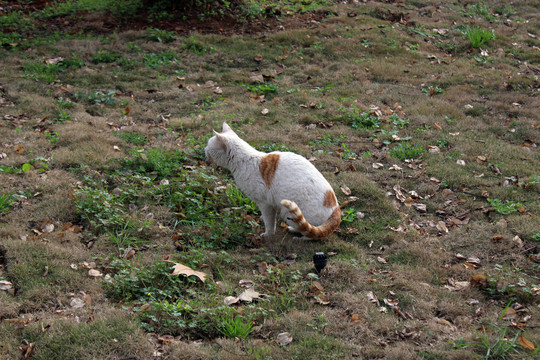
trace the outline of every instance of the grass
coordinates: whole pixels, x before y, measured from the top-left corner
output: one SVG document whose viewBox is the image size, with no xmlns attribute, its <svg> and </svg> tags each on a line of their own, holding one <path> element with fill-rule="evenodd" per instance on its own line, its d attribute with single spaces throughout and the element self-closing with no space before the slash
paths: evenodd
<svg viewBox="0 0 540 360">
<path fill-rule="evenodd" d="M 163 352 L 165 357 L 188 359 L 317 359 L 353 358 L 378 359 L 535 358 L 540 337 L 533 327 L 538 316 L 538 191 L 538 82 L 528 68 L 535 67 L 534 6 L 520 1 L 509 6 L 490 0 L 464 6 L 443 1 L 369 2 L 358 4 L 322 1 L 249 1 L 236 12 L 246 31 L 254 24 L 277 23 L 263 33 L 196 32 L 187 34 L 152 22 L 125 33 L 126 20 L 113 35 L 91 35 L 84 6 L 108 6 L 110 14 L 117 5 L 107 0 L 61 2 L 34 15 L 6 5 L 0 18 L 2 66 L 0 80 L 0 281 L 12 284 L 11 291 L 0 290 L 0 358 L 16 359 L 33 344 L 34 359 L 146 359 Z M 245 196 L 228 171 L 204 164 L 206 142 L 225 119 L 245 141 L 262 151 L 293 151 L 307 157 L 334 188 L 343 213 L 340 229 L 323 241 L 298 241 L 278 227 L 276 237 L 262 242 L 263 225 L 256 204 Z M 477 49 L 460 32 L 474 25 L 498 36 Z M 83 34 L 50 33 L 43 22 L 58 26 L 69 23 L 84 29 Z M 163 1 L 148 11 L 164 25 L 171 21 Z M 328 264 L 320 274 L 314 270 L 313 255 L 319 251 L 328 255 Z M 241 297 L 248 289 L 260 295 L 227 306 L 224 301 Z M 312 9 L 325 9 L 291 21 L 288 12 L 303 13 Z M 208 6 L 200 14 L 205 26 L 213 24 Z M 172 275 L 175 262 L 189 268 L 186 274 Z M 289 333 L 293 341 L 279 346 L 278 334 Z M 191 274 L 206 273 L 205 282 Z"/>
<path fill-rule="evenodd" d="M 482 28 L 475 26 L 467 27 L 463 35 L 469 40 L 471 48 L 478 48 L 483 46 L 495 39 L 495 30 L 486 30 Z"/>
</svg>

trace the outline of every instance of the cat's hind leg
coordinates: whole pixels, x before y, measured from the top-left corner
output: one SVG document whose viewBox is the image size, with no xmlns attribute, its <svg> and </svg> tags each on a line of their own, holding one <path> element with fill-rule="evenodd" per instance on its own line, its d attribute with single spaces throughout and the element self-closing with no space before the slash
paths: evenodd
<svg viewBox="0 0 540 360">
<path fill-rule="evenodd" d="M 264 204 L 259 206 L 261 213 L 262 217 L 265 227 L 265 231 L 262 235 L 263 238 L 266 238 L 275 234 L 276 228 L 276 210 L 272 206 Z"/>
</svg>

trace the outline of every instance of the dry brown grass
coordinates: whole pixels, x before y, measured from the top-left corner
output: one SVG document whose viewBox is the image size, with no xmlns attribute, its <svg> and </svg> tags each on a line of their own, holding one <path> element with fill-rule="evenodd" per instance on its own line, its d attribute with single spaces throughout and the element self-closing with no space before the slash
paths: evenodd
<svg viewBox="0 0 540 360">
<path fill-rule="evenodd" d="M 0 194 L 15 192 L 15 203 L 0 215 L 0 244 L 6 263 L 0 263 L 0 279 L 14 283 L 15 295 L 0 290 L 0 358 L 17 359 L 23 339 L 36 345 L 36 359 L 57 358 L 149 359 L 159 351 L 162 358 L 203 359 L 350 359 L 470 359 L 485 355 L 477 334 L 479 327 L 507 327 L 512 335 L 518 330 L 500 315 L 510 301 L 524 305 L 522 334 L 538 347 L 540 336 L 533 330 L 538 317 L 538 295 L 530 289 L 538 285 L 538 239 L 538 184 L 504 184 L 509 176 L 525 182 L 538 173 L 538 63 L 531 60 L 538 42 L 532 24 L 537 17 L 530 4 L 512 4 L 516 10 L 513 23 L 463 15 L 467 5 L 436 1 L 416 1 L 403 3 L 373 2 L 335 6 L 338 15 L 308 27 L 252 36 L 193 35 L 165 44 L 149 41 L 142 32 L 119 33 L 107 38 L 68 39 L 22 51 L 0 50 L 5 69 L 0 70 L 0 84 L 15 106 L 0 108 L 0 164 L 17 170 L 1 173 Z M 322 242 L 303 242 L 281 233 L 263 245 L 256 237 L 261 220 L 243 204 L 236 214 L 232 202 L 219 187 L 233 183 L 228 172 L 204 166 L 202 152 L 206 138 L 226 120 L 247 141 L 258 146 L 289 148 L 311 159 L 332 185 L 341 204 L 355 196 L 342 210 L 363 213 L 365 217 L 343 222 L 340 231 Z M 164 306 L 164 299 L 148 297 L 171 291 L 160 281 L 112 292 L 103 281 L 90 277 L 82 262 L 96 262 L 96 268 L 120 281 L 118 266 L 128 272 L 133 282 L 168 257 L 208 273 L 221 286 L 182 282 L 183 293 L 168 303 L 193 306 L 193 312 L 168 318 L 151 309 L 163 327 L 155 335 L 143 318 L 145 305 Z M 111 233 L 88 223 L 73 194 L 80 183 L 112 194 L 101 211 L 121 205 L 123 219 L 151 219 L 144 230 L 133 229 L 126 244 L 115 244 Z M 246 339 L 227 338 L 215 330 L 223 319 L 222 298 L 242 293 L 239 280 L 251 280 L 266 298 L 230 307 L 235 315 L 252 323 L 254 330 Z M 342 107 L 393 109 L 397 102 L 409 124 L 395 127 L 386 113 L 376 129 L 353 129 L 343 117 Z M 58 72 L 56 84 L 23 77 L 25 67 L 59 55 L 68 58 L 78 55 L 86 65 Z M 488 48 L 490 61 L 482 62 L 453 24 L 474 24 L 495 30 L 499 37 Z M 179 148 L 187 157 L 167 176 L 160 177 L 158 169 L 140 169 L 149 150 L 161 148 L 168 154 Z M 438 153 L 425 153 L 415 162 L 402 162 L 389 154 L 400 141 L 390 141 L 392 133 L 417 146 L 440 146 Z M 88 92 L 115 90 L 115 104 L 93 104 L 83 98 L 64 110 L 56 99 L 82 91 Z M 210 190 L 202 205 L 219 215 L 219 220 L 185 222 L 191 203 Z M 246 85 L 257 85 L 249 76 L 274 74 L 267 82 L 278 86 L 276 91 L 256 100 Z M 523 203 L 525 213 L 501 215 L 489 207 L 486 197 Z M 413 202 L 428 205 L 426 214 L 398 200 L 393 190 L 396 185 L 422 196 Z M 177 52 L 176 61 L 152 68 L 143 64 L 144 55 Z M 91 58 L 100 50 L 118 53 L 134 63 L 92 63 Z M 460 291 L 452 290 L 453 281 L 470 281 L 472 275 L 488 276 L 490 287 L 471 286 Z M 316 252 L 334 253 L 320 276 L 313 275 L 312 255 Z M 244 229 L 234 246 L 220 241 L 234 237 L 235 226 L 252 218 L 256 225 Z M 314 279 L 324 287 L 327 306 L 308 294 Z M 179 331 L 165 322 L 185 317 L 196 328 Z M 92 303 L 76 309 L 70 302 L 83 292 L 91 297 Z M 288 331 L 294 339 L 287 347 L 276 344 L 277 334 Z M 135 133 L 147 139 L 136 145 L 117 136 Z M 212 311 L 210 330 L 193 320 Z M 479 258 L 481 266 L 471 269 L 459 255 Z M 421 90 L 430 86 L 441 86 L 445 93 L 427 95 Z M 449 54 L 436 46 L 442 41 L 457 45 Z M 517 345 L 515 358 L 530 356 L 532 352 Z M 65 110 L 71 118 L 64 122 L 53 121 L 56 114 Z M 342 143 L 358 156 L 354 159 L 344 159 Z M 82 232 L 62 230 L 66 222 L 81 226 Z M 196 43 L 207 49 L 199 54 L 184 45 Z M 57 142 L 51 142 L 42 130 L 58 132 Z M 460 215 L 465 224 L 452 226 L 449 219 Z M 281 262 L 290 254 L 298 256 L 288 267 Z M 367 297 L 373 291 L 385 313 Z M 432 29 L 448 28 L 448 36 L 440 37 Z M 28 172 L 17 171 L 31 161 L 36 166 Z M 402 12 L 406 23 L 387 19 Z M 42 232 L 45 222 L 54 223 L 54 231 Z M 136 254 L 129 261 L 122 258 L 132 248 Z M 491 9 L 506 2 L 484 1 Z M 399 312 L 383 301 L 398 301 Z M 458 350 L 460 339 L 474 344 Z M 127 293 L 140 290 L 137 299 L 128 299 Z M 161 180 L 180 186 L 170 190 Z M 207 84 L 214 80 L 222 93 Z M 275 266 L 265 273 L 263 263 Z M 36 158 L 48 159 L 44 168 Z M 449 232 L 439 230 L 443 221 Z M 20 154 L 14 146 L 25 146 Z"/>
</svg>

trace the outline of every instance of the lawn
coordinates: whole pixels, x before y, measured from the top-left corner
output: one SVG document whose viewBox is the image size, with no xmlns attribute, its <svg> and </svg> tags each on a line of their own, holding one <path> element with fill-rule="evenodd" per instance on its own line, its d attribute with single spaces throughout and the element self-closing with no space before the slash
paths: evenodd
<svg viewBox="0 0 540 360">
<path fill-rule="evenodd" d="M 72 3 L 0 2 L 0 332 L 0 359 L 534 359 L 540 351 L 540 150 L 540 28 L 540 2 L 406 0 L 402 1 L 278 1 L 247 0 L 238 12 L 200 12 L 196 18 L 173 19 L 168 12 L 152 9 L 152 23 L 122 21 L 131 10 L 104 0 L 80 0 Z M 340 229 L 323 241 L 301 241 L 284 232 L 266 242 L 259 236 L 264 230 L 258 207 L 240 192 L 228 171 L 205 164 L 205 144 L 225 120 L 248 143 L 262 151 L 293 151 L 306 157 L 321 171 L 336 191 L 343 215 Z M 312 257 L 319 251 L 328 255 L 327 267 L 317 272 Z"/>
</svg>

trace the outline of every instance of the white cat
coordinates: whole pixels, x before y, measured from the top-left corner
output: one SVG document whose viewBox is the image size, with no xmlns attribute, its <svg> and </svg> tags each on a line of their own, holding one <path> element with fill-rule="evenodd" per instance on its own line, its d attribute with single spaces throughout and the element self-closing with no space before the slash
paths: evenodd
<svg viewBox="0 0 540 360">
<path fill-rule="evenodd" d="M 301 233 L 305 239 L 317 239 L 326 237 L 339 227 L 341 219 L 341 212 L 333 189 L 320 172 L 305 158 L 297 154 L 289 152 L 278 152 L 265 153 L 256 150 L 238 136 L 227 124 L 223 123 L 222 133 L 214 132 L 215 136 L 210 139 L 205 150 L 207 161 L 229 169 L 232 173 L 239 189 L 257 204 L 261 212 L 265 227 L 264 237 L 274 236 L 276 229 L 276 216 L 279 211 L 280 216 L 289 226 L 290 231 Z"/>
</svg>

